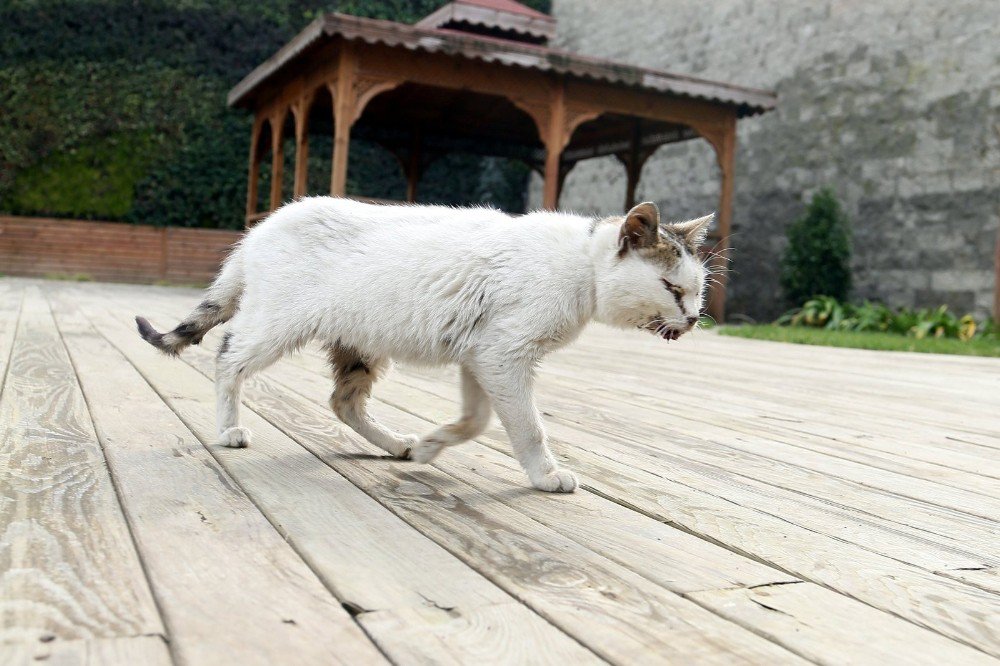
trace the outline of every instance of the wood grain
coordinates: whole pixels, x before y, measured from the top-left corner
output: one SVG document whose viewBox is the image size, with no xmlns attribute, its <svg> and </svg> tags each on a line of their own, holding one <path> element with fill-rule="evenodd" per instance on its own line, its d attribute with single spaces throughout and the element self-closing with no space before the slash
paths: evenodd
<svg viewBox="0 0 1000 666">
<path fill-rule="evenodd" d="M 157 356 L 133 334 L 130 316 L 140 312 L 173 325 L 202 298 L 198 291 L 108 285 L 59 284 L 58 297 L 93 321 L 114 352 L 91 333 L 79 352 L 97 360 L 81 377 L 97 386 L 128 385 L 114 372 L 98 379 L 101 363 L 135 369 L 152 383 L 134 414 L 173 414 L 218 456 L 217 471 L 249 489 L 251 497 L 338 599 L 349 602 L 356 621 L 394 663 L 437 663 L 546 661 L 785 661 L 800 657 L 817 663 L 987 663 L 1000 653 L 1000 590 L 996 580 L 996 457 L 1000 419 L 988 411 L 996 403 L 1000 361 L 808 348 L 704 335 L 671 344 L 600 328 L 587 332 L 578 344 L 550 359 L 540 373 L 540 400 L 557 453 L 585 482 L 578 494 L 555 498 L 528 490 L 500 429 L 492 428 L 478 443 L 449 450 L 430 468 L 385 459 L 334 420 L 325 404 L 331 383 L 321 357 L 310 348 L 248 384 L 250 428 L 266 434 L 246 451 L 216 451 L 212 446 L 212 350 L 224 329 L 217 329 L 178 362 Z M 406 368 L 377 388 L 372 411 L 394 427 L 418 433 L 454 416 L 458 391 L 451 370 Z M 22 289 L 31 282 L 0 280 L 0 289 Z M 318 496 L 336 506 L 312 506 Z"/>
<path fill-rule="evenodd" d="M 763 635 L 780 642 L 805 658 L 821 664 L 870 663 L 903 663 L 914 665 L 938 666 L 942 664 L 997 664 L 996 660 L 983 653 L 922 629 L 914 625 L 816 585 L 799 584 L 698 592 L 687 595 L 723 616 L 737 622 L 751 624 Z"/>
<path fill-rule="evenodd" d="M 65 641 L 38 641 L 31 643 L 0 643 L 0 662 L 6 666 L 81 666 L 169 666 L 173 664 L 166 644 L 161 636 L 137 636 L 125 638 L 81 639 Z"/>
<path fill-rule="evenodd" d="M 93 325 L 134 364 L 187 426 L 210 448 L 222 466 L 242 487 L 342 603 L 361 615 L 382 610 L 422 609 L 420 613 L 403 613 L 399 616 L 421 621 L 420 631 L 453 635 L 464 630 L 481 632 L 481 613 L 495 623 L 498 611 L 504 612 L 505 631 L 521 635 L 523 642 L 508 644 L 505 651 L 493 657 L 499 663 L 516 663 L 527 649 L 542 661 L 571 660 L 584 663 L 597 662 L 596 657 L 522 605 L 510 603 L 510 596 L 388 511 L 279 430 L 251 412 L 244 414 L 244 423 L 255 433 L 251 448 L 236 450 L 215 446 L 214 393 L 211 380 L 185 364 L 156 353 L 134 333 L 131 327 L 93 310 L 88 310 Z M 407 642 L 403 631 L 372 632 L 373 641 L 394 661 L 420 659 L 432 663 L 454 659 L 463 641 L 453 640 L 448 652 L 418 653 L 419 649 L 438 649 L 441 641 L 427 640 L 414 645 Z M 369 455 L 366 464 L 380 466 L 379 458 Z M 205 358 L 207 371 L 211 373 L 211 354 Z M 320 436 L 328 439 L 332 433 L 324 427 Z"/>
<path fill-rule="evenodd" d="M 84 400 L 44 299 L 33 286 L 27 291 L 0 405 L 0 591 L 0 641 L 34 641 L 45 635 L 57 640 L 161 634 L 165 633 L 112 485 Z"/>
<path fill-rule="evenodd" d="M 112 471 L 125 501 L 124 507 L 171 634 L 171 647 L 181 662 L 192 664 L 272 664 L 293 658 L 296 663 L 378 664 L 383 658 L 345 610 L 189 430 L 177 418 L 121 354 L 96 333 L 71 303 L 58 298 L 57 322 L 73 360 Z"/>
</svg>

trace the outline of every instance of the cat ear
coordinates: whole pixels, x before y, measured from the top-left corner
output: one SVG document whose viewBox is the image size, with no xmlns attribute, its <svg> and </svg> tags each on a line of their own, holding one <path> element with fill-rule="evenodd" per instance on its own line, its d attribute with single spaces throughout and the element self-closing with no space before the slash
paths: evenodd
<svg viewBox="0 0 1000 666">
<path fill-rule="evenodd" d="M 621 227 L 619 238 L 619 255 L 623 255 L 629 248 L 651 247 L 658 243 L 659 212 L 657 206 L 651 202 L 645 202 L 637 205 L 629 211 L 624 222 Z"/>
<path fill-rule="evenodd" d="M 668 225 L 669 230 L 682 238 L 687 246 L 691 248 L 695 251 L 703 244 L 715 215 L 714 213 L 692 220 Z"/>
</svg>

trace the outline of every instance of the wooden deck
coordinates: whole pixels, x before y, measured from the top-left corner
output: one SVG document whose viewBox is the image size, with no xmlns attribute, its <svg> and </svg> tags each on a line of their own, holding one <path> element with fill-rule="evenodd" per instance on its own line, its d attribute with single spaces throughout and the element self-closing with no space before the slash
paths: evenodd
<svg viewBox="0 0 1000 666">
<path fill-rule="evenodd" d="M 538 395 L 555 451 L 584 483 L 575 495 L 553 496 L 529 490 L 498 426 L 477 442 L 447 451 L 433 467 L 390 460 L 335 421 L 326 404 L 332 381 L 314 349 L 284 361 L 247 385 L 245 420 L 256 436 L 249 450 L 220 449 L 214 442 L 213 358 L 220 330 L 175 361 L 158 354 L 135 334 L 131 317 L 140 312 L 162 327 L 175 323 L 200 300 L 193 290 L 3 279 L 0 288 L 0 663 L 222 664 L 737 663 L 1000 664 L 1000 360 L 790 346 L 697 333 L 670 345 L 647 335 L 595 328 L 541 366 Z M 399 368 L 376 389 L 375 413 L 398 429 L 422 433 L 456 413 L 455 370 Z"/>
</svg>

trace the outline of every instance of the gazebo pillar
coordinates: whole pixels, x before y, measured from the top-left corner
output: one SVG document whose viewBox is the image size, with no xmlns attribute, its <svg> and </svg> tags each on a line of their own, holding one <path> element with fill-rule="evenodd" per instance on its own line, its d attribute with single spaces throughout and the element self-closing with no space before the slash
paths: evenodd
<svg viewBox="0 0 1000 666">
<path fill-rule="evenodd" d="M 296 155 L 293 194 L 296 198 L 305 196 L 308 188 L 308 150 L 309 146 L 308 133 L 308 121 L 311 99 L 303 98 L 292 106 L 295 123 L 296 145 Z"/>
<path fill-rule="evenodd" d="M 286 111 L 281 111 L 271 118 L 272 143 L 272 170 L 270 194 L 270 210 L 275 210 L 281 205 L 284 164 L 283 143 L 283 130 Z"/>
<path fill-rule="evenodd" d="M 630 211 L 635 205 L 635 195 L 643 164 L 640 162 L 639 147 L 641 140 L 641 130 L 638 119 L 636 120 L 633 129 L 626 165 L 626 172 L 627 178 L 624 211 Z"/>
<path fill-rule="evenodd" d="M 246 210 L 246 220 L 250 220 L 252 216 L 256 214 L 259 182 L 260 153 L 259 145 L 262 123 L 259 115 L 255 120 L 252 128 L 251 136 L 249 162 L 248 183 Z"/>
<path fill-rule="evenodd" d="M 566 126 L 565 87 L 561 81 L 554 89 L 553 97 L 549 110 L 548 126 L 545 131 L 544 140 L 546 151 L 543 192 L 543 208 L 554 211 L 558 206 L 561 182 L 560 175 L 560 164 L 563 149 L 567 142 Z"/>
<path fill-rule="evenodd" d="M 626 170 L 626 191 L 624 203 L 624 211 L 626 212 L 632 209 L 636 203 L 636 191 L 644 164 L 652 154 L 655 149 L 649 149 L 643 150 L 641 146 L 642 139 L 641 126 L 641 120 L 635 119 L 628 151 L 614 154 L 616 158 L 622 163 Z"/>
<path fill-rule="evenodd" d="M 331 196 L 346 196 L 346 181 L 351 128 L 355 119 L 354 83 L 356 64 L 354 52 L 350 45 L 345 44 L 340 54 L 337 79 L 330 91 L 333 98 L 334 124 L 333 159 L 331 174 Z"/>
<path fill-rule="evenodd" d="M 708 313 L 718 322 L 723 322 L 725 318 L 725 306 L 728 258 L 726 254 L 729 247 L 734 186 L 735 151 L 736 145 L 736 119 L 735 115 L 725 123 L 724 129 L 712 143 L 715 148 L 720 169 L 720 196 L 717 214 L 717 227 L 719 239 L 713 249 L 711 264 L 717 272 L 717 281 L 710 290 Z"/>
</svg>

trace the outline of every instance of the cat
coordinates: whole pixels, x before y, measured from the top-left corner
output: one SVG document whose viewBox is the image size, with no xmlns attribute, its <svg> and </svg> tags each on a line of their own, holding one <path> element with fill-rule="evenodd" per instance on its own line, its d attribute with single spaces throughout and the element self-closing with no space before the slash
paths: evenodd
<svg viewBox="0 0 1000 666">
<path fill-rule="evenodd" d="M 638 204 L 622 217 L 590 218 L 557 212 L 536 212 L 514 217 L 493 209 L 411 205 L 375 205 L 342 198 L 308 197 L 283 206 L 250 230 L 230 254 L 201 304 L 171 332 L 158 333 L 145 318 L 135 317 L 140 336 L 163 352 L 175 355 L 221 323 L 229 321 L 217 358 L 216 379 L 219 442 L 228 447 L 246 447 L 251 434 L 238 424 L 241 383 L 314 338 L 324 343 L 335 380 L 330 406 L 342 421 L 373 444 L 399 458 L 429 463 L 446 447 L 475 438 L 485 430 L 494 410 L 509 436 L 514 453 L 535 489 L 570 493 L 578 487 L 576 475 L 558 465 L 550 451 L 533 396 L 533 373 L 542 356 L 572 341 L 591 319 L 618 327 L 643 329 L 670 341 L 697 326 L 708 274 L 697 255 L 713 216 L 661 226 L 658 208 L 650 202 Z M 390 359 L 431 364 L 457 363 L 461 368 L 461 417 L 421 438 L 395 432 L 373 419 L 365 408 L 374 383 L 389 367 Z"/>
</svg>

